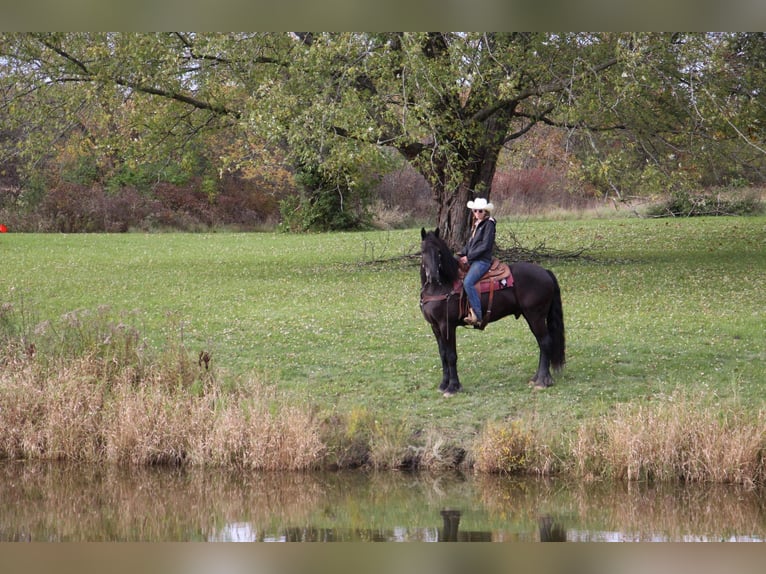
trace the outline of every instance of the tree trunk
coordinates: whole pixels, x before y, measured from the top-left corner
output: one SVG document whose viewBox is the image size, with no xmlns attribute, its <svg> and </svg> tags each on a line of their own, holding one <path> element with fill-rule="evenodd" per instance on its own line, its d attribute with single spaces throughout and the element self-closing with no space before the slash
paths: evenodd
<svg viewBox="0 0 766 574">
<path fill-rule="evenodd" d="M 448 189 L 442 182 L 447 180 L 442 173 L 436 174 L 442 177 L 431 177 L 430 180 L 440 182 L 433 185 L 432 195 L 437 205 L 437 224 L 440 234 L 455 251 L 462 247 L 469 237 L 472 223 L 471 214 L 466 205 L 468 201 L 480 197 L 490 200 L 491 188 L 497 165 L 497 161 L 509 127 L 509 121 L 505 118 L 494 117 L 485 122 L 485 137 L 481 145 L 467 154 L 471 159 L 465 162 L 461 182 L 456 188 Z"/>
<path fill-rule="evenodd" d="M 469 235 L 471 221 L 466 203 L 474 198 L 470 187 L 463 183 L 453 190 L 448 190 L 441 186 L 434 193 L 437 204 L 437 227 L 441 236 L 455 251 L 464 245 Z"/>
</svg>

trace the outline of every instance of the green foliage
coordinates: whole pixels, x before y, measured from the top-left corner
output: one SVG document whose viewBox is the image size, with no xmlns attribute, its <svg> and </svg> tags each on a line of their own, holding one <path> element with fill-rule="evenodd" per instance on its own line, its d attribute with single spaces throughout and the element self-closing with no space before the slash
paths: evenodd
<svg viewBox="0 0 766 574">
<path fill-rule="evenodd" d="M 99 171 L 95 159 L 91 156 L 80 155 L 74 160 L 74 165 L 68 166 L 68 169 L 62 170 L 61 177 L 64 182 L 82 185 L 90 185 L 98 181 Z"/>
<path fill-rule="evenodd" d="M 281 202 L 280 207 L 282 218 L 282 229 L 290 231 L 336 231 L 357 229 L 368 226 L 371 219 L 368 203 L 368 188 L 366 184 L 344 183 L 342 178 L 336 178 L 313 166 L 309 166 L 296 173 L 296 182 L 302 187 L 299 195 L 287 198 Z"/>
<path fill-rule="evenodd" d="M 712 216 L 745 216 L 762 214 L 766 208 L 759 190 L 714 189 L 703 193 L 693 193 L 686 190 L 680 190 L 672 193 L 668 199 L 648 208 L 646 213 L 650 217 L 689 217 Z"/>
<path fill-rule="evenodd" d="M 42 173 L 37 172 L 30 175 L 19 198 L 17 205 L 20 211 L 28 213 L 36 208 L 43 200 L 48 190 L 48 183 Z"/>
<path fill-rule="evenodd" d="M 187 171 L 179 164 L 167 164 L 145 163 L 134 165 L 123 163 L 115 167 L 114 171 L 106 180 L 106 188 L 110 193 L 114 193 L 123 188 L 134 188 L 147 195 L 151 195 L 152 186 L 159 182 L 163 182 L 181 186 L 188 184 L 192 178 L 193 174 Z"/>
<path fill-rule="evenodd" d="M 21 177 L 30 182 L 42 170 L 45 182 L 88 186 L 94 182 L 111 190 L 126 186 L 145 191 L 151 180 L 178 185 L 190 178 L 203 177 L 206 197 L 215 199 L 212 178 L 228 173 L 275 173 L 284 165 L 310 172 L 311 183 L 297 200 L 285 202 L 286 227 L 300 229 L 347 229 L 366 224 L 367 191 L 359 176 L 360 168 L 378 170 L 388 151 L 395 149 L 431 183 L 439 225 L 447 234 L 466 234 L 470 224 L 462 206 L 474 194 L 490 194 L 500 150 L 526 136 L 533 125 L 543 123 L 561 129 L 579 173 L 605 196 L 653 195 L 662 190 L 763 182 L 766 165 L 763 123 L 766 42 L 762 33 L 412 33 L 25 33 L 0 35 L 0 57 L 4 64 L 0 79 L 0 130 L 13 140 L 2 145 L 5 158 L 12 154 Z M 279 149 L 279 165 L 263 166 L 263 148 Z"/>
<path fill-rule="evenodd" d="M 598 186 L 603 195 L 617 197 L 640 196 L 649 197 L 668 190 L 696 189 L 702 186 L 719 186 L 743 179 L 753 184 L 763 183 L 766 164 L 762 135 L 750 115 L 754 108 L 763 109 L 762 96 L 754 77 L 762 78 L 763 57 L 736 47 L 739 34 L 634 34 L 623 48 L 617 74 L 603 74 L 595 81 L 599 88 L 581 93 L 578 108 L 591 126 L 600 117 L 616 129 L 594 131 L 582 130 L 573 134 L 569 144 L 582 163 L 588 181 Z"/>
</svg>

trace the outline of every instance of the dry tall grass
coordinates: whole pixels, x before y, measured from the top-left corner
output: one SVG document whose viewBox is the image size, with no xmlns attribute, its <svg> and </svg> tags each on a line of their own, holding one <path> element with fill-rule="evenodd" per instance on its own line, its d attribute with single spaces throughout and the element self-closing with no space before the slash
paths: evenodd
<svg viewBox="0 0 766 574">
<path fill-rule="evenodd" d="M 464 459 L 432 436 L 414 445 L 412 432 L 404 426 L 378 423 L 370 413 L 335 421 L 335 435 L 328 453 L 328 421 L 320 422 L 308 405 L 293 405 L 277 396 L 271 387 L 256 379 L 223 392 L 213 372 L 201 370 L 179 346 L 160 363 L 143 362 L 139 379 L 136 364 L 116 365 L 113 353 L 84 355 L 45 363 L 9 347 L 4 354 L 0 385 L 0 458 L 48 459 L 115 463 L 121 465 L 195 465 L 267 470 L 298 470 L 342 465 L 349 452 L 359 452 L 351 463 L 369 465 L 379 469 L 402 468 L 435 469 L 458 465 L 473 467 L 478 473 L 551 475 L 563 472 L 584 479 L 601 479 L 733 483 L 751 486 L 766 484 L 766 411 L 750 413 L 738 407 L 674 394 L 661 401 L 619 404 L 611 414 L 583 422 L 568 437 L 552 439 L 527 420 L 487 424 Z"/>
<path fill-rule="evenodd" d="M 137 381 L 135 365 L 105 364 L 105 357 L 88 354 L 43 365 L 33 358 L 7 352 L 0 379 L 0 458 L 50 459 L 116 463 L 129 465 L 182 464 L 225 466 L 267 470 L 298 470 L 316 467 L 324 447 L 319 435 L 319 426 L 309 408 L 290 404 L 273 395 L 262 382 L 254 379 L 223 394 L 210 373 L 199 370 L 191 357 L 179 353 L 177 349 L 173 359 L 161 364 L 143 365 L 141 378 Z"/>
<path fill-rule="evenodd" d="M 703 400 L 693 400 L 676 393 L 663 401 L 619 405 L 613 414 L 581 425 L 571 444 L 571 461 L 576 474 L 583 477 L 605 476 L 624 480 L 642 480 L 731 483 L 751 485 L 764 483 L 766 476 L 764 457 L 766 446 L 766 412 L 748 413 L 736 406 L 715 406 Z"/>
<path fill-rule="evenodd" d="M 556 445 L 526 420 L 518 420 L 508 423 L 489 423 L 480 434 L 473 448 L 474 468 L 480 472 L 494 474 L 530 474 L 544 476 L 563 473 L 587 480 L 606 479 L 633 481 L 730 483 L 751 486 L 766 484 L 766 411 L 750 413 L 736 405 L 721 405 L 703 398 L 692 399 L 681 394 L 674 394 L 659 402 L 619 404 L 611 414 L 582 422 L 571 434 L 558 438 Z"/>
</svg>

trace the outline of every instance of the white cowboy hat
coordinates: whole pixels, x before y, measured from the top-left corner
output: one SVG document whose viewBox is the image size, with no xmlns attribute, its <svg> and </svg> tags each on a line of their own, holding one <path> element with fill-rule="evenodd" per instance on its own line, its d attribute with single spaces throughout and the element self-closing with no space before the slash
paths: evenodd
<svg viewBox="0 0 766 574">
<path fill-rule="evenodd" d="M 486 211 L 490 211 L 494 210 L 494 206 L 492 203 L 488 203 L 485 198 L 478 198 L 474 201 L 468 201 L 466 206 L 470 209 L 482 209 Z"/>
</svg>

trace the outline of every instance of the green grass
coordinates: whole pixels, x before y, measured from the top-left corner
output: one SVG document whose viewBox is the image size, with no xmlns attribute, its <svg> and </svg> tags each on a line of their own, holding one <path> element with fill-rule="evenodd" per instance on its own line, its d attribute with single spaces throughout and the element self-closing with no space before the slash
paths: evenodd
<svg viewBox="0 0 766 574">
<path fill-rule="evenodd" d="M 512 228 L 524 243 L 560 249 L 587 247 L 587 259 L 544 263 L 557 274 L 562 289 L 569 359 L 554 388 L 533 393 L 525 383 L 536 368 L 537 347 L 524 321 L 511 318 L 489 326 L 484 333 L 461 329 L 458 334 L 459 369 L 465 392 L 446 400 L 437 391 L 441 373 L 436 344 L 418 308 L 419 280 L 417 261 L 398 260 L 370 265 L 368 260 L 418 252 L 419 230 L 295 236 L 266 233 L 75 235 L 45 234 L 7 234 L 0 237 L 3 277 L 0 302 L 13 304 L 17 323 L 34 340 L 37 325 L 78 310 L 108 309 L 113 318 L 134 325 L 153 347 L 181 337 L 189 352 L 210 351 L 218 378 L 246 381 L 253 372 L 283 393 L 311 403 L 322 413 L 364 411 L 374 419 L 393 421 L 455 443 L 469 443 L 488 422 L 523 418 L 554 434 L 583 420 L 610 412 L 617 403 L 664 400 L 678 390 L 714 401 L 734 402 L 752 410 L 761 408 L 766 350 L 766 217 L 655 220 L 609 219 L 499 221 L 499 230 Z"/>
</svg>

